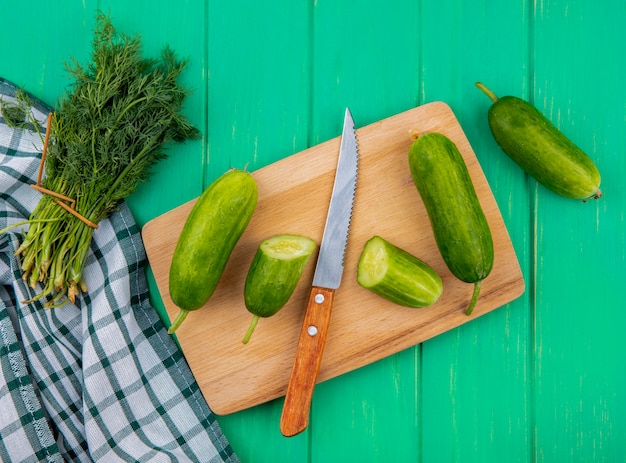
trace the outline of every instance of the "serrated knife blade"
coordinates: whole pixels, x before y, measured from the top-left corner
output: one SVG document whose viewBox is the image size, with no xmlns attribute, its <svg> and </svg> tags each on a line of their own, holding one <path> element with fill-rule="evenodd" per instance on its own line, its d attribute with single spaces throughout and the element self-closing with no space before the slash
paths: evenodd
<svg viewBox="0 0 626 463">
<path fill-rule="evenodd" d="M 346 109 L 344 124 L 334 186 L 333 190 L 313 281 L 313 285 L 327 288 L 338 289 L 343 272 L 343 262 L 348 236 L 356 185 L 358 168 L 358 151 L 356 135 L 354 129 L 354 123 L 350 111 Z"/>
<path fill-rule="evenodd" d="M 353 118 L 349 109 L 346 108 L 338 160 L 332 194 L 310 294 L 284 402 L 280 425 L 281 432 L 286 438 L 301 433 L 308 425 L 310 408 L 314 389 L 321 363 L 323 351 L 327 334 L 335 291 L 339 288 L 343 272 L 345 250 L 348 242 L 349 230 L 356 188 L 358 168 L 358 148 Z"/>
</svg>

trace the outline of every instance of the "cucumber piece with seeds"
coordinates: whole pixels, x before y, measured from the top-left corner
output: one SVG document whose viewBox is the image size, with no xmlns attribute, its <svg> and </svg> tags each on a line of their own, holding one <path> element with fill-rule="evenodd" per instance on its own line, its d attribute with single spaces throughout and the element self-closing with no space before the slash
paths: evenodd
<svg viewBox="0 0 626 463">
<path fill-rule="evenodd" d="M 488 96 L 493 102 L 488 112 L 488 120 L 491 131 L 497 143 L 503 151 L 531 176 L 550 190 L 562 196 L 585 201 L 591 198 L 598 199 L 603 195 L 600 189 L 601 176 L 596 166 L 589 156 L 570 140 L 541 113 L 532 105 L 524 100 L 513 96 L 498 97 L 482 83 L 477 82 L 476 86 Z"/>
<path fill-rule="evenodd" d="M 359 259 L 357 269 L 357 280 L 358 284 L 385 299 L 404 307 L 419 308 L 429 306 L 435 303 L 441 295 L 443 290 L 442 280 L 435 270 L 427 264 L 411 254 L 376 235 L 369 239 L 365 244 Z"/>
<path fill-rule="evenodd" d="M 260 317 L 270 317 L 279 311 L 286 304 L 293 293 L 312 254 L 316 248 L 316 242 L 305 236 L 290 234 L 280 234 L 264 240 L 259 246 L 250 266 L 244 286 L 244 300 L 246 308 L 254 316 L 242 342 L 247 345 Z"/>
</svg>

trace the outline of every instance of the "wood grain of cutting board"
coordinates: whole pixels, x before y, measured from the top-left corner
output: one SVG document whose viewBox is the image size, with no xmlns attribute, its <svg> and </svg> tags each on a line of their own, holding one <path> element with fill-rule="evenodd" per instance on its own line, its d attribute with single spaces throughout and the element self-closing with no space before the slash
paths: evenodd
<svg viewBox="0 0 626 463">
<path fill-rule="evenodd" d="M 449 106 L 441 102 L 433 102 L 357 129 L 360 157 L 358 182 L 342 283 L 336 294 L 326 346 L 318 381 L 324 381 L 388 356 L 470 321 L 519 297 L 524 292 L 524 282 L 520 267 L 495 200 L 468 140 Z M 243 287 L 249 265 L 259 244 L 263 239 L 279 233 L 304 234 L 320 244 L 332 189 L 340 141 L 338 137 L 253 172 L 259 191 L 259 201 L 251 222 L 233 252 L 217 289 L 205 307 L 191 313 L 177 332 L 180 345 L 207 402 L 216 414 L 228 414 L 281 397 L 286 391 L 317 255 L 311 259 L 295 292 L 285 307 L 273 317 L 260 320 L 248 345 L 241 342 L 252 316 L 244 306 Z M 412 181 L 408 165 L 408 151 L 412 142 L 411 133 L 439 131 L 455 142 L 464 157 L 494 238 L 495 260 L 492 272 L 483 282 L 481 296 L 472 316 L 463 314 L 472 294 L 472 285 L 458 281 L 447 269 L 436 246 L 423 203 Z M 438 302 L 430 307 L 418 309 L 404 308 L 386 301 L 356 285 L 356 265 L 364 244 L 372 235 L 379 235 L 430 264 L 442 276 L 444 291 Z M 151 267 L 169 317 L 173 319 L 179 311 L 170 300 L 168 289 L 169 266 L 178 237 L 194 200 L 152 220 L 144 226 L 142 234 Z"/>
</svg>

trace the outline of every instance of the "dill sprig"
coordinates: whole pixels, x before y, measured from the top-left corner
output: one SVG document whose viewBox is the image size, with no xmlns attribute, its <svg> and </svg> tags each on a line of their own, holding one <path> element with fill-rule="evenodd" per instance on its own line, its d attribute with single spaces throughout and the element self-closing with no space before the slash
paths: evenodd
<svg viewBox="0 0 626 463">
<path fill-rule="evenodd" d="M 141 38 L 117 33 L 107 15 L 97 13 L 91 57 L 85 66 L 74 59 L 65 66 L 73 80 L 51 121 L 51 135 L 45 163 L 45 176 L 42 186 L 46 189 L 74 199 L 76 212 L 95 224 L 112 213 L 127 196 L 149 177 L 151 167 L 166 156 L 164 148 L 169 141 L 181 142 L 199 137 L 199 132 L 180 111 L 188 92 L 176 83 L 187 62 L 179 60 L 169 47 L 164 47 L 158 60 L 143 58 Z M 64 302 L 66 297 L 75 303 L 75 297 L 86 288 L 82 275 L 94 229 L 59 206 L 51 196 L 44 195 L 30 216 L 29 229 L 16 255 L 21 255 L 23 277 L 34 290 L 40 282 L 44 289 L 31 300 L 49 297 L 46 306 L 54 306 Z"/>
<path fill-rule="evenodd" d="M 29 129 L 29 123 L 34 123 L 36 128 L 37 126 L 31 112 L 32 102 L 24 89 L 19 88 L 14 95 L 15 101 L 7 101 L 0 97 L 0 113 L 5 120 L 6 125 L 12 128 L 19 129 Z"/>
</svg>

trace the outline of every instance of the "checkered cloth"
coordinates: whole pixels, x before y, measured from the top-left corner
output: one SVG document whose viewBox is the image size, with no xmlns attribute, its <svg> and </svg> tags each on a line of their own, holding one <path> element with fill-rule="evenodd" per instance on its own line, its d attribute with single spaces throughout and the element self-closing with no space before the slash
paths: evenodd
<svg viewBox="0 0 626 463">
<path fill-rule="evenodd" d="M 201 394 L 188 366 L 148 299 L 148 290 L 144 274 L 146 258 L 138 229 L 127 207 L 123 205 L 110 218 L 101 222 L 94 235 L 84 274 L 89 291 L 72 304 L 48 310 L 38 302 L 24 305 L 20 302 L 34 295 L 22 280 L 18 262 L 14 255 L 26 226 L 14 227 L 0 237 L 0 462 L 90 462 L 234 462 L 238 461 Z M 28 130 L 9 128 L 0 117 L 0 229 L 25 220 L 38 202 L 41 194 L 28 186 L 36 181 L 42 142 L 39 136 Z M 33 98 L 33 114 L 40 123 L 43 133 L 49 107 Z M 0 78 L 0 99 L 11 102 L 18 88 Z"/>
</svg>

